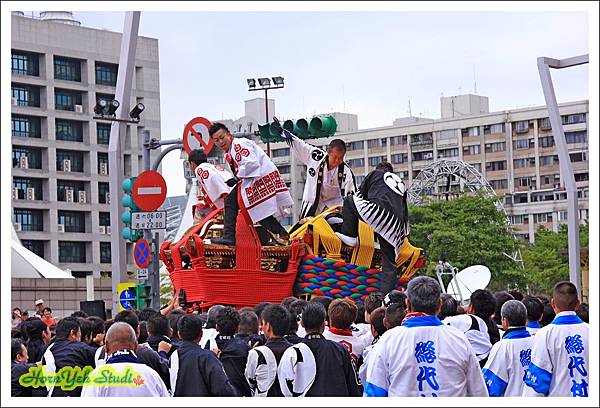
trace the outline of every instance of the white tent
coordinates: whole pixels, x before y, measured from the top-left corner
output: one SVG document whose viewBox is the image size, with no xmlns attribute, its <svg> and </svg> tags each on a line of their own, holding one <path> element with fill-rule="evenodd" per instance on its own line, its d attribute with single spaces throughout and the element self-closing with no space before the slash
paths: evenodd
<svg viewBox="0 0 600 408">
<path fill-rule="evenodd" d="M 71 274 L 59 268 L 22 246 L 13 225 L 12 227 L 11 254 L 11 278 L 73 278 Z"/>
</svg>

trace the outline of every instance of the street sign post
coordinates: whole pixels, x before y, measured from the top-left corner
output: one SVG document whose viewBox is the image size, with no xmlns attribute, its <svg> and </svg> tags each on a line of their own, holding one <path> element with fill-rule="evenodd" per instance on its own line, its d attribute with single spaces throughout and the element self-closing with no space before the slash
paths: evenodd
<svg viewBox="0 0 600 408">
<path fill-rule="evenodd" d="M 140 268 L 145 268 L 149 265 L 151 257 L 150 254 L 151 254 L 150 245 L 147 240 L 142 238 L 137 241 L 134 248 L 134 258 L 136 265 Z"/>
<path fill-rule="evenodd" d="M 183 133 L 183 143 L 185 151 L 189 153 L 193 150 L 203 148 L 206 154 L 208 155 L 215 143 L 209 135 L 209 130 L 212 125 L 210 121 L 203 117 L 196 117 L 185 125 Z"/>
<path fill-rule="evenodd" d="M 166 229 L 166 211 L 157 211 L 153 212 L 131 212 L 131 229 L 136 230 L 151 230 Z"/>
<path fill-rule="evenodd" d="M 136 272 L 136 279 L 139 280 L 144 280 L 148 279 L 149 275 L 149 272 L 147 268 L 143 268 L 145 269 L 137 269 Z"/>
<path fill-rule="evenodd" d="M 119 311 L 127 310 L 131 310 L 133 308 L 136 299 L 134 290 L 135 284 L 131 283 L 120 283 L 117 285 L 118 297 L 118 305 Z"/>
<path fill-rule="evenodd" d="M 163 203 L 166 197 L 167 191 L 166 181 L 158 171 L 147 170 L 139 174 L 136 178 L 132 188 L 132 193 L 134 202 L 137 207 L 144 211 L 156 211 Z"/>
</svg>

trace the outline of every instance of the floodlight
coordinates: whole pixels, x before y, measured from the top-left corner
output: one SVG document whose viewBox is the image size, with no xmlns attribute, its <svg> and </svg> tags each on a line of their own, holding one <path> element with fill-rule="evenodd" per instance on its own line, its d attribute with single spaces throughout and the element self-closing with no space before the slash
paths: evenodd
<svg viewBox="0 0 600 408">
<path fill-rule="evenodd" d="M 144 111 L 145 107 L 142 103 L 137 103 L 132 109 L 129 114 L 129 116 L 133 119 L 139 119 L 140 114 Z"/>
<path fill-rule="evenodd" d="M 249 88 L 255 88 L 256 86 L 256 80 L 252 78 L 248 79 L 247 80 L 247 81 Z"/>
<path fill-rule="evenodd" d="M 120 105 L 120 103 L 116 100 L 112 100 L 108 105 L 105 110 L 105 114 L 109 116 L 113 116 Z"/>
<path fill-rule="evenodd" d="M 259 84 L 263 87 L 270 86 L 270 79 L 268 78 L 258 78 Z"/>
<path fill-rule="evenodd" d="M 94 113 L 98 115 L 101 115 L 103 111 L 106 107 L 107 105 L 107 101 L 103 99 L 99 99 L 94 107 Z"/>
<path fill-rule="evenodd" d="M 284 78 L 280 76 L 276 76 L 278 77 L 272 77 L 273 82 L 275 85 L 282 86 L 284 85 Z"/>
</svg>

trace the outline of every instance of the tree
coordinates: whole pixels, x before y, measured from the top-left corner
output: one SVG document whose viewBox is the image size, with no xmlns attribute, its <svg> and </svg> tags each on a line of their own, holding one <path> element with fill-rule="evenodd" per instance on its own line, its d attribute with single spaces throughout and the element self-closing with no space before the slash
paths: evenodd
<svg viewBox="0 0 600 408">
<path fill-rule="evenodd" d="M 438 260 L 446 260 L 459 269 L 478 264 L 487 266 L 492 274 L 492 282 L 505 285 L 509 283 L 522 285 L 526 283 L 526 278 L 516 263 L 504 254 L 511 254 L 519 247 L 519 240 L 514 238 L 503 212 L 497 210 L 493 199 L 478 194 L 476 195 L 462 195 L 450 201 L 431 201 L 420 207 L 411 206 L 409 210 L 410 228 L 410 240 L 412 244 L 424 248 L 427 260 L 427 274 L 433 275 Z"/>
</svg>

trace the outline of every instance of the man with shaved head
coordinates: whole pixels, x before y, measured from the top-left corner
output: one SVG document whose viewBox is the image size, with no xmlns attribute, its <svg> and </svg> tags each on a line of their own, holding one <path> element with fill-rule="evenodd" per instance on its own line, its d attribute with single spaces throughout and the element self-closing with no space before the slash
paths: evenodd
<svg viewBox="0 0 600 408">
<path fill-rule="evenodd" d="M 580 304 L 576 286 L 570 282 L 564 281 L 556 284 L 553 290 L 553 297 L 550 304 L 557 315 L 551 323 L 538 330 L 534 338 L 530 364 L 525 376 L 525 382 L 526 386 L 523 391 L 523 396 L 588 397 L 589 371 L 589 326 L 576 315 L 575 310 Z"/>
<path fill-rule="evenodd" d="M 105 336 L 106 364 L 95 369 L 90 376 L 90 383 L 83 387 L 81 397 L 132 397 L 153 396 L 166 397 L 170 395 L 164 383 L 156 371 L 139 361 L 136 354 L 138 346 L 136 333 L 130 325 L 124 322 L 117 322 L 112 324 Z"/>
</svg>

